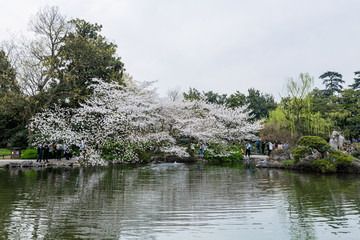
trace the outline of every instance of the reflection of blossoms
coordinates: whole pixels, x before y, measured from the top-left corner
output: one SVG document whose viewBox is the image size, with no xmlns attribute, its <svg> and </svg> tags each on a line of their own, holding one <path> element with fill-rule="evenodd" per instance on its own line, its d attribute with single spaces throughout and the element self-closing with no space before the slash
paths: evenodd
<svg viewBox="0 0 360 240">
<path fill-rule="evenodd" d="M 244 112 L 244 108 L 230 109 L 223 106 L 210 104 L 200 101 L 171 101 L 159 98 L 154 90 L 148 89 L 152 83 L 127 83 L 126 87 L 114 82 L 108 83 L 98 80 L 91 86 L 94 90 L 93 94 L 79 109 L 60 108 L 56 106 L 54 108 L 38 114 L 33 118 L 29 127 L 34 133 L 34 141 L 57 141 L 62 140 L 72 144 L 78 144 L 82 139 L 86 141 L 88 158 L 94 164 L 104 164 L 100 157 L 105 142 L 130 142 L 136 144 L 140 147 L 149 142 L 159 147 L 169 146 L 163 150 L 185 157 L 185 150 L 176 146 L 176 139 L 183 137 L 190 137 L 198 140 L 218 142 L 237 141 L 256 138 L 255 134 L 260 130 L 260 122 L 251 123 L 247 122 L 248 114 Z"/>
</svg>

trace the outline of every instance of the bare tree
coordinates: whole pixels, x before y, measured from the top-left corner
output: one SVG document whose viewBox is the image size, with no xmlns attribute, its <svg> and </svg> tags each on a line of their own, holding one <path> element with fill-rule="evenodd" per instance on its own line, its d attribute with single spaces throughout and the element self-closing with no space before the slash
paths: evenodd
<svg viewBox="0 0 360 240">
<path fill-rule="evenodd" d="M 167 94 L 168 98 L 172 101 L 178 101 L 183 99 L 183 95 L 180 89 L 180 87 L 175 87 L 175 88 L 168 90 Z"/>
</svg>

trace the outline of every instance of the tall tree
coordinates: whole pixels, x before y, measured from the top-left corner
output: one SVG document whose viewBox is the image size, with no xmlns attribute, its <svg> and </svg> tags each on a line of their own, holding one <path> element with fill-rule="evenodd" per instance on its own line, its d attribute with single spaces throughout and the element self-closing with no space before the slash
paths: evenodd
<svg viewBox="0 0 360 240">
<path fill-rule="evenodd" d="M 117 45 L 107 41 L 107 39 L 100 34 L 103 25 L 92 24 L 80 19 L 74 19 L 69 22 L 71 29 L 65 38 L 64 44 L 61 48 L 61 60 L 63 68 L 59 74 L 64 83 L 61 87 L 62 93 L 71 101 L 72 105 L 76 105 L 80 102 L 84 101 L 92 91 L 89 87 L 93 82 L 92 79 L 96 78 L 101 79 L 107 82 L 114 81 L 121 82 L 124 70 L 124 65 L 116 54 Z"/>
<path fill-rule="evenodd" d="M 359 138 L 360 134 L 360 92 L 353 89 L 345 89 L 339 97 L 336 106 L 336 111 L 332 115 L 333 118 L 337 125 L 344 135 L 346 137 L 350 139 L 355 138 Z"/>
<path fill-rule="evenodd" d="M 16 71 L 10 62 L 7 56 L 3 50 L 0 50 L 0 147 L 6 147 L 9 145 L 14 145 L 22 147 L 27 145 L 27 132 L 25 127 L 25 123 L 21 120 L 21 113 L 23 100 L 19 86 L 16 80 Z"/>
<path fill-rule="evenodd" d="M 335 72 L 327 71 L 318 78 L 323 79 L 323 83 L 325 86 L 328 95 L 332 95 L 336 92 L 339 93 L 342 91 L 343 87 L 341 84 L 342 84 L 345 82 L 342 78 L 342 74 Z"/>
<path fill-rule="evenodd" d="M 359 90 L 360 88 L 360 71 L 357 71 L 353 73 L 355 74 L 354 83 L 350 85 L 348 86 L 352 88 L 355 90 Z"/>
<path fill-rule="evenodd" d="M 236 92 L 232 94 L 228 97 L 227 96 L 226 103 L 227 107 L 234 109 L 240 107 L 244 106 L 246 103 L 246 98 L 245 94 L 241 93 L 238 91 L 236 91 Z"/>
<path fill-rule="evenodd" d="M 62 15 L 57 7 L 46 7 L 40 9 L 36 15 L 29 21 L 29 28 L 35 35 L 34 39 L 25 39 L 16 46 L 16 51 L 12 51 L 11 59 L 16 63 L 16 80 L 2 79 L 0 83 L 2 90 L 9 89 L 13 91 L 7 91 L 7 96 L 11 93 L 13 97 L 0 97 L 2 102 L 6 100 L 13 104 L 0 103 L 4 107 L 8 108 L 16 106 L 19 114 L 27 126 L 31 117 L 56 103 L 65 106 L 79 107 L 80 103 L 85 101 L 92 92 L 90 86 L 95 78 L 102 79 L 107 82 L 114 81 L 121 82 L 125 70 L 124 65 L 116 53 L 117 46 L 99 34 L 103 26 L 77 19 L 69 21 Z M 4 52 L 0 57 L 4 60 Z M 3 76 L 8 76 L 4 72 Z"/>
<path fill-rule="evenodd" d="M 249 104 L 248 105 L 247 109 L 252 117 L 249 119 L 253 121 L 262 119 L 267 118 L 269 115 L 269 111 L 275 110 L 277 106 L 273 96 L 269 94 L 264 94 L 260 92 L 260 91 L 253 88 L 249 88 L 251 89 L 248 89 L 248 96 L 246 96 L 246 104 Z"/>
<path fill-rule="evenodd" d="M 283 97 L 277 109 L 271 112 L 266 125 L 272 129 L 275 129 L 281 132 L 281 136 L 290 135 L 286 132 L 292 133 L 290 134 L 297 137 L 304 135 L 318 135 L 322 136 L 327 134 L 333 130 L 333 123 L 329 118 L 325 118 L 318 112 L 314 112 L 313 109 L 311 90 L 313 85 L 313 78 L 308 74 L 300 73 L 299 79 L 295 80 L 291 77 L 287 86 L 287 96 Z M 316 91 L 316 94 L 322 95 L 322 92 Z M 271 135 L 266 137 L 271 138 Z"/>
<path fill-rule="evenodd" d="M 194 100 L 197 101 L 201 100 L 203 97 L 201 93 L 197 89 L 193 88 L 190 87 L 188 93 L 184 92 L 183 95 L 183 96 L 185 100 L 194 101 Z"/>
<path fill-rule="evenodd" d="M 227 94 L 219 94 L 212 91 L 207 91 L 209 92 L 203 92 L 204 100 L 209 103 L 213 104 L 224 105 L 226 101 Z"/>
</svg>

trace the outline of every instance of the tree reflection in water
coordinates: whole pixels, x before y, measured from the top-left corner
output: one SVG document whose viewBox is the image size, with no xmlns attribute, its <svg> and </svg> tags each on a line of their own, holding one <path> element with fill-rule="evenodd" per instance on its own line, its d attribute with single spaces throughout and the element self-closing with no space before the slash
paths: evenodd
<svg viewBox="0 0 360 240">
<path fill-rule="evenodd" d="M 176 164 L 166 164 L 135 166 L 123 166 L 96 168 L 29 170 L 0 170 L 0 235 L 7 239 L 152 239 L 190 239 L 194 238 L 215 239 L 234 239 L 240 236 L 253 239 L 330 239 L 336 236 L 342 236 L 354 240 L 359 233 L 359 177 L 355 175 L 323 175 L 276 170 L 251 168 L 242 164 L 213 165 L 201 163 L 192 165 Z"/>
</svg>

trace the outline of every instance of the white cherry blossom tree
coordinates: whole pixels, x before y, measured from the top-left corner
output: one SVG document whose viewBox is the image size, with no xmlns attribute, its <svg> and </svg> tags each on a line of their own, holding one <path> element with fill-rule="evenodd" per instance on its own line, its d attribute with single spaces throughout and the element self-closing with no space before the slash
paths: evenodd
<svg viewBox="0 0 360 240">
<path fill-rule="evenodd" d="M 64 141 L 70 144 L 79 144 L 81 140 L 86 141 L 88 161 L 92 164 L 107 164 L 100 156 L 105 143 L 110 142 L 123 142 L 122 148 L 129 149 L 135 145 L 141 149 L 145 149 L 149 144 L 158 147 L 164 152 L 172 153 L 183 157 L 188 155 L 185 148 L 176 145 L 177 140 L 182 137 L 187 137 L 196 140 L 219 142 L 230 142 L 255 139 L 255 135 L 261 128 L 261 122 L 252 123 L 248 122 L 249 117 L 244 108 L 230 109 L 223 106 L 206 103 L 202 101 L 173 101 L 159 97 L 154 89 L 150 89 L 152 83 L 136 83 L 132 81 L 126 82 L 126 87 L 114 82 L 108 83 L 99 80 L 92 86 L 94 93 L 81 107 L 76 109 L 55 107 L 38 114 L 33 118 L 29 127 L 34 133 L 34 143 L 41 142 L 47 142 Z M 122 151 L 123 156 L 113 160 L 118 162 L 129 161 L 138 161 L 137 155 L 132 151 Z"/>
</svg>

